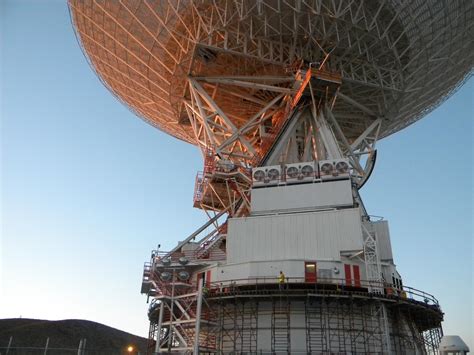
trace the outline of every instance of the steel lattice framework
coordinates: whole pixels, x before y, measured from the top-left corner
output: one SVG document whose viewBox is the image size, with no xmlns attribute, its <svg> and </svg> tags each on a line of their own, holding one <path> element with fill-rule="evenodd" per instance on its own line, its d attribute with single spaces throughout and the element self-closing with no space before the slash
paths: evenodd
<svg viewBox="0 0 474 355">
<path fill-rule="evenodd" d="M 141 293 L 152 297 L 149 340 L 156 352 L 254 352 L 260 349 L 289 353 L 294 349 L 303 349 L 307 353 L 435 353 L 440 339 L 443 314 L 436 300 L 423 292 L 414 299 L 405 293 L 418 291 L 396 283 L 392 270 L 392 284 L 385 282 L 378 249 L 378 237 L 358 193 L 369 177 L 375 164 L 377 140 L 399 131 L 422 117 L 448 97 L 471 75 L 474 59 L 474 1 L 468 0 L 69 0 L 72 21 L 81 46 L 92 67 L 104 84 L 121 101 L 150 124 L 175 137 L 200 147 L 204 160 L 204 169 L 196 178 L 194 205 L 208 212 L 209 221 L 169 252 L 153 251 L 150 263 L 145 264 Z M 291 185 L 290 164 L 304 162 L 317 163 L 308 176 L 329 191 L 332 180 L 325 180 L 331 173 L 318 164 L 326 161 L 332 167 L 344 162 L 354 209 L 358 206 L 362 221 L 363 249 L 348 257 L 340 251 L 340 261 L 349 262 L 345 288 L 339 285 L 340 279 L 322 277 L 321 281 L 293 278 L 286 288 L 264 283 L 259 289 L 259 279 L 246 278 L 211 284 L 210 273 L 218 270 L 211 262 L 227 263 L 227 242 L 232 234 L 225 219 L 251 214 L 252 183 L 256 187 L 257 168 L 251 175 L 249 168 L 278 166 L 275 186 Z M 352 284 L 350 269 L 365 263 L 366 281 Z M 385 270 L 393 266 L 390 262 L 386 261 Z"/>
<path fill-rule="evenodd" d="M 308 63 L 324 63 L 327 68 L 342 75 L 342 84 L 332 112 L 349 142 L 356 139 L 377 119 L 381 120 L 380 137 L 385 137 L 413 123 L 442 102 L 470 75 L 474 57 L 473 42 L 473 2 L 469 0 L 254 0 L 153 0 L 135 1 L 69 0 L 74 25 L 82 46 L 92 66 L 107 87 L 125 104 L 152 125 L 180 139 L 204 148 L 213 145 L 228 145 L 235 155 L 254 154 L 258 144 L 256 137 L 259 125 L 282 107 L 285 96 L 294 94 L 295 71 Z"/>
</svg>

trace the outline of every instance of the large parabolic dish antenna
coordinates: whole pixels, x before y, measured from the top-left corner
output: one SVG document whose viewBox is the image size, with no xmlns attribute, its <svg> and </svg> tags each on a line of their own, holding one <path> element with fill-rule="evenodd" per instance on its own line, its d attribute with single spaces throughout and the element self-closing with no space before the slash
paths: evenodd
<svg viewBox="0 0 474 355">
<path fill-rule="evenodd" d="M 437 354 L 443 316 L 437 300 L 429 294 L 406 286 L 395 267 L 387 221 L 371 220 L 359 192 L 375 167 L 377 140 L 396 132 L 418 120 L 452 94 L 471 74 L 474 58 L 474 0 L 69 0 L 72 20 L 84 52 L 101 80 L 119 99 L 149 123 L 172 136 L 198 146 L 204 157 L 204 168 L 196 177 L 193 206 L 205 210 L 210 219 L 170 251 L 154 250 L 144 267 L 141 292 L 153 300 L 149 312 L 149 352 L 157 353 L 324 353 Z M 275 270 L 281 270 L 277 286 Z"/>
<path fill-rule="evenodd" d="M 473 62 L 473 2 L 469 0 L 364 0 L 331 1 L 327 0 L 205 0 L 119 1 L 70 0 L 69 4 L 75 29 L 86 56 L 102 81 L 121 101 L 152 125 L 169 134 L 195 145 L 204 145 L 193 122 L 190 101 L 194 99 L 189 77 L 200 79 L 199 88 L 209 95 L 230 121 L 225 123 L 238 131 L 278 95 L 292 93 L 295 68 L 305 63 L 325 64 L 326 68 L 341 75 L 342 83 L 332 111 L 347 139 L 356 139 L 377 117 L 382 120 L 379 137 L 384 137 L 400 130 L 421 118 L 453 93 L 470 74 Z M 254 133 L 247 131 L 248 138 Z"/>
</svg>

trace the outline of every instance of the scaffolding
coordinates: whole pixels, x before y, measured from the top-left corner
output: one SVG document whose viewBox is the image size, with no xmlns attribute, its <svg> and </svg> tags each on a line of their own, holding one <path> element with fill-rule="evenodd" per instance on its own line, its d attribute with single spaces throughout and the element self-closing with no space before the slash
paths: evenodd
<svg viewBox="0 0 474 355">
<path fill-rule="evenodd" d="M 188 352 L 212 354 L 239 353 L 258 353 L 287 354 L 300 352 L 309 354 L 330 353 L 395 353 L 436 354 L 442 334 L 441 322 L 444 317 L 436 299 L 427 293 L 405 286 L 402 292 L 370 292 L 369 288 L 374 286 L 374 280 L 361 280 L 361 287 L 341 287 L 333 280 L 326 280 L 322 283 L 309 283 L 297 278 L 289 278 L 285 288 L 280 290 L 275 279 L 265 278 L 233 280 L 216 283 L 194 284 L 185 291 L 171 284 L 161 296 L 155 298 L 150 308 L 150 351 L 171 353 Z M 385 289 L 396 287 L 385 283 L 378 286 Z"/>
<path fill-rule="evenodd" d="M 435 354 L 442 333 L 440 314 L 433 316 L 430 309 L 424 314 L 404 307 L 398 302 L 372 298 L 368 295 L 355 297 L 335 293 L 291 292 L 283 291 L 283 294 L 254 293 L 232 298 L 215 296 L 209 300 L 219 315 L 217 330 L 219 341 L 216 353 L 305 353 L 309 354 L 334 353 L 405 353 Z M 426 329 L 421 325 L 423 316 L 430 320 L 432 328 Z"/>
</svg>

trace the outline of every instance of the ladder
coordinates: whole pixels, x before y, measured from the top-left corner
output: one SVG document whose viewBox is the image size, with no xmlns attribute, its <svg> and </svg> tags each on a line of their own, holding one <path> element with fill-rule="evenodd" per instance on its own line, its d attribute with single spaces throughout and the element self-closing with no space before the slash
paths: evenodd
<svg viewBox="0 0 474 355">
<path fill-rule="evenodd" d="M 326 329 L 325 322 L 325 316 L 323 312 L 322 304 L 318 304 L 315 302 L 307 299 L 305 303 L 306 331 L 306 345 L 308 353 L 324 353 L 327 349 Z"/>
<path fill-rule="evenodd" d="M 363 242 L 364 258 L 366 269 L 366 277 L 369 282 L 369 292 L 379 293 L 382 294 L 383 290 L 382 276 L 380 262 L 377 250 L 377 237 L 375 229 L 371 222 L 362 222 Z"/>
<path fill-rule="evenodd" d="M 284 353 L 289 354 L 291 353 L 290 334 L 290 302 L 287 296 L 280 296 L 279 299 L 274 299 L 273 302 L 272 321 L 271 325 L 272 339 L 271 346 L 273 354 L 280 354 Z"/>
<path fill-rule="evenodd" d="M 258 305 L 257 301 L 252 301 L 242 305 L 242 316 L 241 345 L 240 350 L 244 353 L 257 353 L 257 342 L 258 320 Z"/>
</svg>

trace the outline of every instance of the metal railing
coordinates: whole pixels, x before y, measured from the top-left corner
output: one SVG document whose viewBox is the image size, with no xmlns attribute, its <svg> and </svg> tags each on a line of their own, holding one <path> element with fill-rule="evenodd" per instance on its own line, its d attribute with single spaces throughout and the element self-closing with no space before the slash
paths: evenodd
<svg viewBox="0 0 474 355">
<path fill-rule="evenodd" d="M 319 278 L 314 282 L 309 282 L 303 277 L 287 277 L 283 288 L 288 291 L 314 290 L 319 293 L 326 291 L 333 291 L 349 293 L 367 294 L 373 296 L 387 297 L 419 302 L 428 305 L 433 305 L 439 307 L 439 302 L 434 296 L 428 293 L 409 286 L 404 286 L 400 288 L 393 284 L 385 282 L 352 279 L 348 280 L 340 278 Z M 210 295 L 225 292 L 238 292 L 242 290 L 265 291 L 274 288 L 278 289 L 279 282 L 276 275 L 273 277 L 258 277 L 243 279 L 236 279 L 211 282 L 208 290 Z M 375 292 L 369 292 L 370 289 L 378 289 L 383 290 L 383 293 Z"/>
<path fill-rule="evenodd" d="M 303 277 L 286 277 L 285 286 L 288 290 L 300 290 L 303 288 L 307 290 L 313 287 L 315 290 L 319 291 L 331 288 L 341 291 L 348 292 L 364 292 L 376 295 L 381 295 L 389 297 L 398 297 L 402 299 L 412 300 L 426 304 L 439 306 L 439 302 L 433 295 L 421 290 L 411 287 L 403 285 L 401 288 L 396 285 L 387 282 L 338 278 L 323 278 L 319 277 L 315 282 L 309 282 Z M 210 283 L 210 291 L 215 293 L 224 290 L 236 290 L 239 288 L 251 289 L 256 291 L 263 290 L 268 290 L 272 285 L 276 287 L 278 286 L 277 276 L 270 276 L 266 277 L 258 277 L 239 279 L 224 280 Z M 158 275 L 154 273 L 153 263 L 147 261 L 144 265 L 143 283 L 157 281 Z M 167 258 L 172 263 L 179 263 L 179 255 L 170 255 L 169 252 L 161 252 L 155 251 L 155 258 L 154 262 L 160 262 L 162 258 Z M 369 292 L 369 290 L 378 290 L 383 290 L 383 293 L 377 292 Z M 194 261 L 191 258 L 190 262 Z"/>
<path fill-rule="evenodd" d="M 206 182 L 207 180 L 204 176 L 204 172 L 198 172 L 195 179 L 195 188 L 193 197 L 193 201 L 194 203 L 203 201 L 202 200 Z"/>
</svg>

